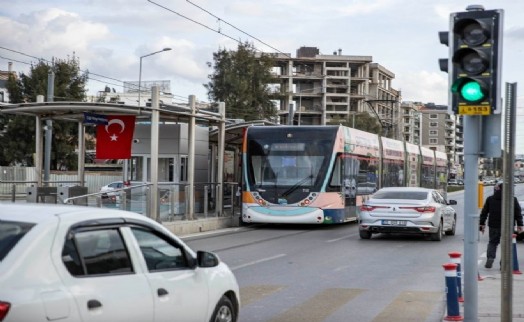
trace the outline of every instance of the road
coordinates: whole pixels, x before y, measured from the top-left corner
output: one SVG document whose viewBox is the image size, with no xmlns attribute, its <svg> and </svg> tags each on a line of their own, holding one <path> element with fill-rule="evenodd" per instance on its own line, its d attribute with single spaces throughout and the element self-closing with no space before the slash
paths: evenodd
<svg viewBox="0 0 524 322">
<path fill-rule="evenodd" d="M 371 240 L 360 240 L 356 223 L 333 226 L 261 226 L 254 228 L 234 230 L 224 235 L 210 235 L 206 238 L 190 239 L 185 240 L 194 249 L 202 249 L 214 251 L 232 268 L 240 285 L 242 303 L 240 321 L 302 321 L 357 321 L 361 322 L 400 321 L 442 321 L 445 305 L 445 284 L 443 264 L 449 261 L 448 252 L 463 250 L 462 192 L 449 196 L 458 201 L 459 221 L 456 236 L 447 236 L 440 242 L 432 242 L 421 236 L 397 235 L 374 235 Z"/>
<path fill-rule="evenodd" d="M 449 251 L 463 252 L 463 191 L 448 194 L 448 198 L 457 200 L 458 225 L 455 236 L 445 236 L 441 242 L 432 242 L 420 236 L 398 235 L 374 235 L 371 240 L 361 240 L 358 235 L 358 226 L 354 223 L 337 226 L 266 226 L 232 229 L 225 234 L 209 234 L 203 237 L 185 239 L 193 249 L 202 249 L 214 251 L 232 268 L 240 285 L 242 303 L 240 321 L 245 322 L 267 321 L 276 322 L 321 322 L 355 321 L 364 322 L 392 322 L 401 321 L 432 322 L 441 321 L 446 309 L 444 272 L 442 264 L 449 262 Z M 524 184 L 516 187 L 516 196 L 523 196 Z M 493 186 L 485 188 L 485 197 L 492 192 Z M 485 243 L 480 243 L 479 250 L 485 250 Z"/>
</svg>

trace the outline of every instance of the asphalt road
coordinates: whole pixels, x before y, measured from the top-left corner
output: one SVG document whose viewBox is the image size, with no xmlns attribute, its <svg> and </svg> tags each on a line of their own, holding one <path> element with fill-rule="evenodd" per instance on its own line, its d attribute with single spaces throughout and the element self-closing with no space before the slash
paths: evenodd
<svg viewBox="0 0 524 322">
<path fill-rule="evenodd" d="M 449 262 L 449 252 L 463 250 L 463 192 L 450 193 L 449 199 L 457 199 L 458 220 L 456 236 L 445 236 L 441 242 L 433 242 L 422 236 L 398 235 L 374 235 L 371 240 L 360 240 L 356 223 L 333 226 L 286 226 L 268 225 L 245 229 L 233 229 L 224 234 L 210 234 L 205 237 L 185 239 L 192 248 L 214 251 L 232 268 L 240 285 L 242 303 L 240 321 L 250 322 L 261 321 L 299 321 L 303 322 L 328 321 L 390 322 L 401 321 L 433 322 L 442 320 L 445 308 L 445 279 L 442 264 Z"/>
</svg>

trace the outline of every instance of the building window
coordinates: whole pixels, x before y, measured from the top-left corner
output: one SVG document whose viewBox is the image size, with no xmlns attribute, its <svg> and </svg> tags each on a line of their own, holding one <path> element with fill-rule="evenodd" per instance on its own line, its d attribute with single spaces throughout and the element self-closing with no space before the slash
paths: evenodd
<svg viewBox="0 0 524 322">
<path fill-rule="evenodd" d="M 438 139 L 434 138 L 430 138 L 429 141 L 430 144 L 438 144 Z"/>
<path fill-rule="evenodd" d="M 431 127 L 438 127 L 438 123 L 436 122 L 430 122 L 429 125 Z"/>
<path fill-rule="evenodd" d="M 429 119 L 438 119 L 438 114 L 430 114 L 429 117 Z"/>
<path fill-rule="evenodd" d="M 429 133 L 430 136 L 436 136 L 438 135 L 438 131 L 436 130 L 430 130 Z"/>
</svg>

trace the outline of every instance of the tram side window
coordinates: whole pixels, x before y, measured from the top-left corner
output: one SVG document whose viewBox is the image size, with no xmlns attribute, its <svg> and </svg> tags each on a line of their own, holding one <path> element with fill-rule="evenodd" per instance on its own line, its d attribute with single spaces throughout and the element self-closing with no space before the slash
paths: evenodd
<svg viewBox="0 0 524 322">
<path fill-rule="evenodd" d="M 371 163 L 372 159 L 362 159 L 358 161 L 360 162 L 359 170 L 357 188 L 357 194 L 361 195 L 365 195 L 374 193 L 377 189 L 377 180 L 376 167 Z"/>
</svg>

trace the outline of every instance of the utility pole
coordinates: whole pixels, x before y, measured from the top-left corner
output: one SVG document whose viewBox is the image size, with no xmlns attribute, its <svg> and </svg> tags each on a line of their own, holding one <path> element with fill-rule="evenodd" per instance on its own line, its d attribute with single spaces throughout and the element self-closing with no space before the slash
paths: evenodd
<svg viewBox="0 0 524 322">
<path fill-rule="evenodd" d="M 464 322 L 478 322 L 478 261 L 479 215 L 477 203 L 471 201 L 478 199 L 478 161 L 480 156 L 486 158 L 501 157 L 501 93 L 500 89 L 502 65 L 502 32 L 503 10 L 486 10 L 480 5 L 469 5 L 464 12 L 451 13 L 449 31 L 439 33 L 440 42 L 449 47 L 449 57 L 438 60 L 441 71 L 448 73 L 450 89 L 448 113 L 464 115 L 464 123 L 465 153 L 465 165 L 464 200 L 469 201 L 464 203 L 464 293 L 465 297 L 464 308 Z M 511 321 L 503 319 L 500 321 Z"/>
<path fill-rule="evenodd" d="M 44 163 L 44 185 L 49 187 L 50 174 L 51 154 L 52 148 L 51 150 L 52 142 L 52 133 L 53 123 L 51 119 L 46 120 L 45 133 L 45 140 Z M 54 81 L 55 75 L 53 69 L 53 65 L 48 74 L 47 98 L 47 102 L 54 102 Z"/>
</svg>

